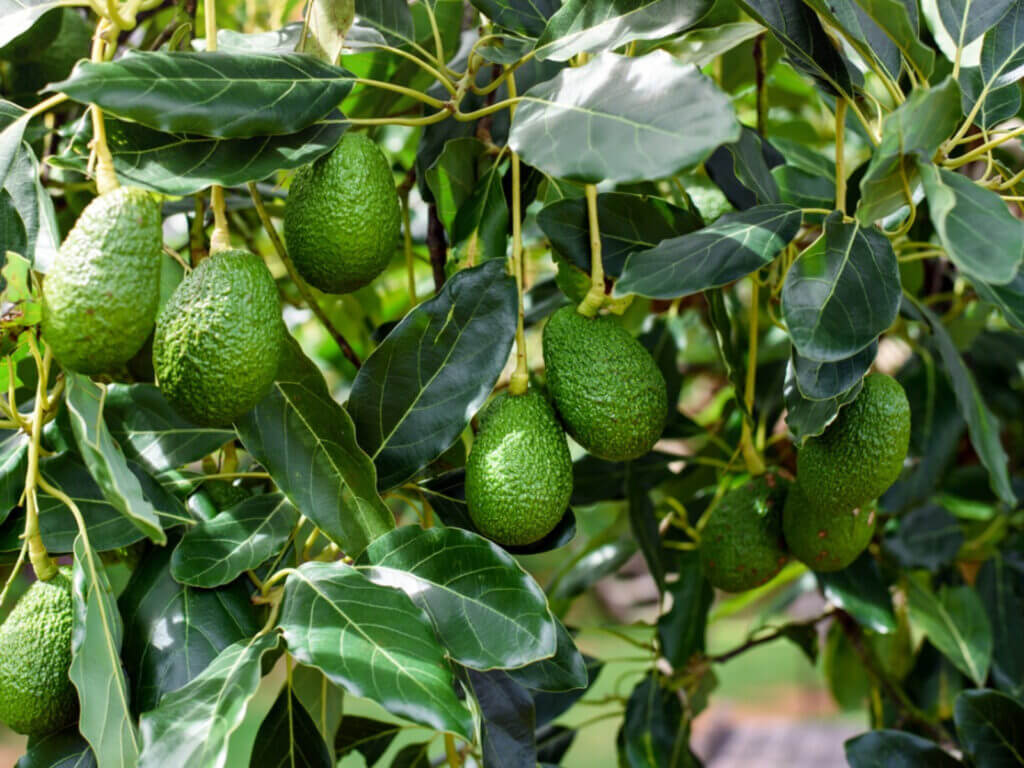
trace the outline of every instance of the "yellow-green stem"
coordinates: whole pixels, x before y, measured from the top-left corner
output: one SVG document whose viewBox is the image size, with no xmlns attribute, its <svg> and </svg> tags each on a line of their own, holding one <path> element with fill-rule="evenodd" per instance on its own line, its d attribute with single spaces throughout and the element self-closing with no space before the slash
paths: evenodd
<svg viewBox="0 0 1024 768">
<path fill-rule="evenodd" d="M 113 159 L 107 141 L 104 118 L 101 110 L 97 105 L 93 104 L 90 109 L 93 129 L 93 138 L 92 145 L 96 158 L 96 178 L 97 190 L 101 195 L 118 188 L 119 184 L 115 173 Z M 105 20 L 101 20 L 94 35 L 91 56 L 92 61 L 104 61 L 107 57 L 107 45 L 106 36 L 111 24 Z"/>
<path fill-rule="evenodd" d="M 231 249 L 230 231 L 227 219 L 223 188 L 219 185 L 212 185 L 210 202 L 214 220 L 214 225 L 210 240 L 210 254 Z M 211 52 L 217 51 L 216 0 L 204 0 L 204 18 L 206 45 L 206 51 Z"/>
<path fill-rule="evenodd" d="M 516 366 L 509 383 L 509 394 L 514 396 L 523 394 L 527 391 L 529 379 L 524 323 L 523 293 L 524 289 L 523 252 L 521 220 L 520 158 L 514 151 L 511 156 L 512 180 L 512 230 L 513 240 L 512 251 L 513 269 L 517 287 Z M 510 76 L 508 80 L 509 95 L 516 96 L 515 76 Z M 511 110 L 514 117 L 514 105 Z"/>
<path fill-rule="evenodd" d="M 428 95 L 417 90 L 388 82 L 358 77 L 353 80 L 353 84 L 387 90 L 404 95 L 438 109 L 445 107 L 446 102 Z"/>
<path fill-rule="evenodd" d="M 444 739 L 447 762 L 451 768 L 461 768 L 463 763 L 455 744 L 454 737 L 450 734 L 445 733 Z"/>
<path fill-rule="evenodd" d="M 25 490 L 26 519 L 24 537 L 28 550 L 29 559 L 38 579 L 42 581 L 49 581 L 57 572 L 56 563 L 50 558 L 42 540 L 38 516 L 39 512 L 36 487 L 39 476 L 40 443 L 44 417 L 45 394 L 47 383 L 48 364 L 52 357 L 49 348 L 46 349 L 44 357 L 40 358 L 34 336 L 28 336 L 31 350 L 36 359 L 38 379 L 27 456 L 27 464 Z"/>
<path fill-rule="evenodd" d="M 847 108 L 847 100 L 842 97 L 837 97 L 835 116 L 835 148 L 836 188 L 836 210 L 846 214 L 846 181 L 844 156 L 845 150 L 845 124 Z"/>
<path fill-rule="evenodd" d="M 581 303 L 577 307 L 578 312 L 588 317 L 594 317 L 605 301 L 605 285 L 597 204 L 597 189 L 595 185 L 589 184 L 584 187 L 587 206 L 591 256 L 591 287 Z"/>
</svg>

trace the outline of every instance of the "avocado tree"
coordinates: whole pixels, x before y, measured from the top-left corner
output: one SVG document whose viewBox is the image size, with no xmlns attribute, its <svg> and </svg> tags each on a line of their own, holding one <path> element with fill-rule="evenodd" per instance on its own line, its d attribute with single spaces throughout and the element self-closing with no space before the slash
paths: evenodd
<svg viewBox="0 0 1024 768">
<path fill-rule="evenodd" d="M 795 642 L 821 669 L 837 698 L 865 710 L 865 732 L 844 745 L 850 766 L 1024 765 L 1024 222 L 1023 0 L 203 0 L 0 0 L 0 243 L 3 301 L 0 325 L 0 721 L 29 737 L 19 768 L 238 768 L 242 766 L 530 766 L 561 764 L 600 725 L 616 727 L 620 766 L 698 766 L 690 726 L 715 694 L 717 666 L 767 642 Z M 619 627 L 575 609 L 605 579 L 640 558 L 658 596 L 647 621 Z M 633 666 L 608 685 L 600 680 L 609 659 L 580 653 L 577 632 L 588 621 L 631 648 Z M 705 645 L 709 624 L 754 605 L 760 616 L 748 638 L 722 651 Z M 822 613 L 795 622 L 786 607 L 814 592 Z"/>
</svg>

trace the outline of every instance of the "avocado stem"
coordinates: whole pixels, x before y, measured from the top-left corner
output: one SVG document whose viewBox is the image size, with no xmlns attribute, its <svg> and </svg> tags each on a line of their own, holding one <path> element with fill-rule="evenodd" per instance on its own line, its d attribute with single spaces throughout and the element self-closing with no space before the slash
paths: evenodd
<svg viewBox="0 0 1024 768">
<path fill-rule="evenodd" d="M 509 394 L 513 396 L 525 394 L 528 388 L 529 379 L 524 322 L 523 292 L 524 288 L 523 255 L 521 220 L 520 157 L 513 151 L 511 157 L 512 181 L 512 223 L 513 237 L 512 254 L 513 268 L 517 289 L 516 366 L 509 383 Z M 515 98 L 517 94 L 514 74 L 509 74 L 507 82 L 510 97 Z M 510 106 L 510 119 L 514 117 L 515 105 Z"/>
<path fill-rule="evenodd" d="M 57 565 L 49 555 L 41 536 L 36 488 L 39 478 L 39 462 L 41 433 L 43 424 L 49 364 L 52 359 L 52 352 L 47 348 L 43 357 L 40 357 L 34 335 L 28 334 L 29 344 L 37 365 L 38 381 L 28 451 L 28 464 L 26 472 L 25 497 L 26 515 L 24 538 L 27 544 L 29 559 L 38 579 L 47 582 L 57 574 Z"/>
<path fill-rule="evenodd" d="M 577 308 L 578 313 L 588 317 L 594 317 L 605 302 L 606 297 L 600 233 L 597 205 L 597 189 L 595 185 L 589 183 L 585 188 L 590 236 L 591 260 L 591 286 L 587 294 Z"/>
<path fill-rule="evenodd" d="M 93 103 L 90 108 L 93 130 L 92 148 L 96 159 L 96 182 L 98 194 L 102 195 L 116 189 L 120 186 L 115 173 L 113 158 L 108 145 L 104 117 L 101 109 Z M 105 61 L 113 48 L 108 46 L 106 37 L 112 28 L 116 33 L 117 27 L 111 22 L 101 18 L 94 35 L 91 56 L 92 61 Z"/>
</svg>

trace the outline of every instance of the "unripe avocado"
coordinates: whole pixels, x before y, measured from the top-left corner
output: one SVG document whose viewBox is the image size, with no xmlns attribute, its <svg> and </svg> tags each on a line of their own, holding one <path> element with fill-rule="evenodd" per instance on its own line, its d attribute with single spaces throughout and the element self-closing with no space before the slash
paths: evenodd
<svg viewBox="0 0 1024 768">
<path fill-rule="evenodd" d="M 535 389 L 520 395 L 501 394 L 485 409 L 466 464 L 465 493 L 470 516 L 481 533 L 502 544 L 521 545 L 537 541 L 553 529 L 566 512 L 572 491 L 572 462 L 565 436 L 548 401 Z"/>
<path fill-rule="evenodd" d="M 874 372 L 864 379 L 862 390 L 856 399 L 840 411 L 836 419 L 821 436 L 809 440 L 799 451 L 797 461 L 797 476 L 809 502 L 828 512 L 862 507 L 882 494 L 898 477 L 908 450 L 910 431 L 910 407 L 903 388 L 890 376 Z"/>
<path fill-rule="evenodd" d="M 543 349 L 548 385 L 560 416 L 569 434 L 593 455 L 608 460 L 627 460 L 636 458 L 648 452 L 661 435 L 667 416 L 667 392 L 664 378 L 648 351 L 611 316 L 588 318 L 569 306 L 557 310 L 546 323 L 543 334 Z"/>
<path fill-rule="evenodd" d="M 16 732 L 34 736 L 47 734 L 59 730 L 75 720 L 78 709 L 77 695 L 69 676 L 73 619 L 72 587 L 69 568 L 64 567 L 48 582 L 38 581 L 31 585 L 0 627 L 0 720 Z"/>
<path fill-rule="evenodd" d="M 699 550 L 703 572 L 714 587 L 730 592 L 745 591 L 764 584 L 776 575 L 787 560 L 781 529 L 781 509 L 782 495 L 776 475 L 768 474 L 752 479 L 743 485 L 726 492 L 712 512 L 702 532 Z"/>
<path fill-rule="evenodd" d="M 249 251 L 231 250 L 212 254 L 182 280 L 157 317 L 154 344 L 154 366 L 159 386 L 172 405 L 185 417 L 200 425 L 221 426 L 229 424 L 248 411 L 267 394 L 274 380 L 286 333 L 281 317 L 280 305 L 274 279 L 260 258 Z"/>
<path fill-rule="evenodd" d="M 41 324 L 44 338 L 58 360 L 65 368 L 85 374 L 108 372 L 128 362 L 143 345 L 152 330 L 158 305 L 162 247 L 160 206 L 151 195 L 137 188 L 121 187 L 96 198 L 88 204 L 63 243 L 44 281 Z"/>
<path fill-rule="evenodd" d="M 876 508 L 873 502 L 861 507 L 850 509 L 837 508 L 825 509 L 810 503 L 798 482 L 789 490 L 783 512 L 783 531 L 787 547 L 792 555 L 815 571 L 824 572 L 840 570 L 851 564 L 864 550 L 871 540 L 876 526 Z"/>
<path fill-rule="evenodd" d="M 363 134 L 348 132 L 332 152 L 298 171 L 291 184 L 284 217 L 284 230 L 288 250 L 297 270 L 307 282 L 328 293 L 347 293 L 367 285 L 383 271 L 393 255 L 400 232 L 400 210 L 398 197 L 388 160 L 374 142 Z"/>
</svg>

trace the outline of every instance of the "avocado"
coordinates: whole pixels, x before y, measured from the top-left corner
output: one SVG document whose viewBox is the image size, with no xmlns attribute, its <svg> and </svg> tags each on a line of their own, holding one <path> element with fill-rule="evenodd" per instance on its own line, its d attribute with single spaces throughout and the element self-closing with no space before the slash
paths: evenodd
<svg viewBox="0 0 1024 768">
<path fill-rule="evenodd" d="M 853 509 L 841 508 L 824 509 L 810 503 L 798 482 L 789 490 L 783 511 L 783 531 L 786 544 L 791 554 L 814 571 L 823 572 L 840 570 L 851 564 L 864 550 L 871 540 L 876 526 L 876 510 L 874 502 Z"/>
<path fill-rule="evenodd" d="M 565 435 L 558 423 L 550 405 L 539 391 L 531 389 L 521 395 L 501 394 L 486 407 L 466 463 L 465 494 L 470 516 L 480 532 L 501 544 L 524 545 L 539 540 L 554 528 L 567 510 L 573 484 L 572 463 Z"/>
<path fill-rule="evenodd" d="M 36 736 L 57 731 L 75 720 L 78 709 L 77 693 L 69 677 L 73 620 L 72 582 L 69 568 L 63 566 L 51 580 L 34 582 L 17 603 L 0 628 L 0 721 L 18 733 Z"/>
<path fill-rule="evenodd" d="M 363 134 L 348 132 L 332 152 L 298 171 L 291 184 L 284 217 L 285 238 L 289 254 L 298 272 L 308 283 L 328 293 L 347 293 L 367 285 L 385 269 L 395 251 L 400 232 L 400 210 L 398 197 L 389 162 L 374 142 Z"/>
<path fill-rule="evenodd" d="M 158 305 L 162 250 L 160 206 L 151 195 L 141 189 L 122 187 L 95 198 L 86 207 L 63 243 L 44 281 L 41 324 L 43 336 L 58 361 L 67 369 L 90 375 L 110 371 L 127 363 L 143 345 L 153 328 Z"/>
<path fill-rule="evenodd" d="M 286 333 L 281 317 L 280 305 L 274 279 L 260 258 L 247 250 L 230 250 L 212 254 L 183 279 L 157 317 L 153 355 L 157 381 L 164 395 L 182 415 L 200 426 L 223 426 L 229 424 L 248 411 L 267 394 L 274 380 Z"/>
<path fill-rule="evenodd" d="M 881 495 L 898 477 L 908 450 L 910 431 L 910 407 L 904 391 L 898 382 L 888 375 L 874 373 L 865 377 L 862 390 L 853 402 L 841 409 L 836 419 L 821 436 L 812 438 L 799 450 L 797 460 L 797 476 L 808 501 L 827 512 L 860 508 Z"/>
<path fill-rule="evenodd" d="M 569 305 L 556 311 L 546 323 L 543 333 L 543 350 L 548 384 L 558 412 L 569 434 L 589 452 L 600 458 L 616 461 L 634 459 L 648 452 L 661 435 L 667 418 L 667 393 L 665 380 L 652 357 L 642 345 L 611 316 L 588 318 Z"/>
<path fill-rule="evenodd" d="M 782 490 L 779 479 L 773 474 L 766 474 L 755 478 L 725 493 L 711 513 L 701 534 L 699 552 L 704 574 L 713 586 L 729 592 L 745 591 L 764 584 L 776 575 L 788 559 L 782 538 L 781 517 Z"/>
</svg>

